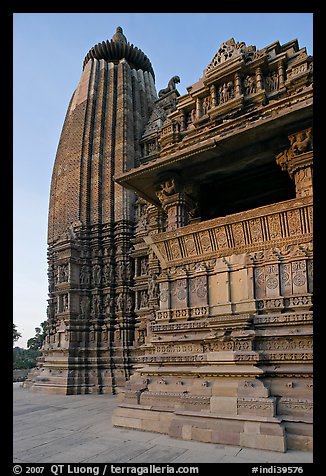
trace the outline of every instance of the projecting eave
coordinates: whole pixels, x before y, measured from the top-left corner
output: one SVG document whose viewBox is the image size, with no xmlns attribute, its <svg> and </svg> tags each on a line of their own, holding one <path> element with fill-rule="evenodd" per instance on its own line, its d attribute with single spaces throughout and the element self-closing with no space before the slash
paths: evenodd
<svg viewBox="0 0 326 476">
<path fill-rule="evenodd" d="M 310 125 L 312 116 L 312 97 L 303 101 L 286 104 L 276 112 L 267 107 L 261 108 L 259 118 L 256 111 L 255 118 L 250 116 L 238 118 L 226 124 L 220 124 L 208 133 L 199 130 L 197 134 L 198 138 L 194 140 L 195 136 L 191 136 L 191 144 L 187 145 L 190 140 L 187 136 L 181 141 L 175 145 L 174 149 L 164 155 L 164 148 L 158 159 L 114 177 L 115 181 L 125 187 L 136 192 L 141 197 L 153 204 L 160 205 L 156 194 L 163 177 L 171 173 L 177 173 L 185 183 L 190 182 L 203 183 L 213 179 L 223 180 L 227 176 L 244 171 L 250 167 L 274 162 L 276 154 L 289 146 L 288 135 Z"/>
</svg>

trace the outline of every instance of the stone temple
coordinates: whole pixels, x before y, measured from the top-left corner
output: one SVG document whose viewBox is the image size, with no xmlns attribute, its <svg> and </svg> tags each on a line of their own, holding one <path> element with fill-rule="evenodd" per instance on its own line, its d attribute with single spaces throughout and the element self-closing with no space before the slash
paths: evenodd
<svg viewBox="0 0 326 476">
<path fill-rule="evenodd" d="M 312 138 L 313 60 L 295 39 L 281 45 L 278 40 L 260 50 L 231 38 L 222 44 L 201 77 L 182 97 L 176 88 L 181 78 L 173 76 L 165 89 L 156 92 L 154 71 L 148 56 L 127 40 L 119 26 L 112 39 L 93 46 L 84 59 L 82 76 L 68 107 L 54 165 L 50 196 L 48 230 L 49 328 L 37 369 L 30 373 L 27 385 L 34 392 L 73 394 L 106 393 L 118 394 L 112 423 L 117 426 L 165 433 L 177 438 L 283 451 L 289 448 L 312 450 L 312 301 L 313 283 L 312 216 Z"/>
</svg>

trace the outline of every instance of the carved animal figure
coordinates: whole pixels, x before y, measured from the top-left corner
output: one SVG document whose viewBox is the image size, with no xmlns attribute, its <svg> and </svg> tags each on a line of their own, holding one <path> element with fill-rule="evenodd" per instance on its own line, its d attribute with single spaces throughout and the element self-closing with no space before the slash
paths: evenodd
<svg viewBox="0 0 326 476">
<path fill-rule="evenodd" d="M 162 89 L 158 92 L 158 96 L 161 97 L 165 96 L 167 94 L 171 91 L 175 90 L 176 88 L 176 84 L 179 83 L 180 83 L 180 77 L 178 76 L 174 76 L 169 80 L 168 85 L 166 88 Z"/>
<path fill-rule="evenodd" d="M 298 155 L 305 152 L 309 148 L 311 139 L 311 129 L 307 129 L 309 130 L 301 131 L 295 135 L 296 136 L 294 141 L 291 145 L 291 149 L 292 149 L 294 155 Z"/>
<path fill-rule="evenodd" d="M 171 195 L 176 192 L 175 187 L 175 181 L 173 177 L 171 180 L 167 180 L 163 183 L 161 185 L 161 190 L 157 191 L 156 194 L 160 201 L 161 201 L 168 196 Z"/>
</svg>

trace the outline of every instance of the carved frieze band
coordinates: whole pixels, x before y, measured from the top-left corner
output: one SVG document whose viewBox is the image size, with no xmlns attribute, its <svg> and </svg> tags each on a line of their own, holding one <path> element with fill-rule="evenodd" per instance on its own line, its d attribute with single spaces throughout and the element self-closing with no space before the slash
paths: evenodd
<svg viewBox="0 0 326 476">
<path fill-rule="evenodd" d="M 313 319 L 313 315 L 311 311 L 306 313 L 289 313 L 283 314 L 261 315 L 254 315 L 253 320 L 254 325 L 275 325 L 277 326 L 281 324 L 292 325 L 297 325 L 303 323 L 312 323 Z"/>
<path fill-rule="evenodd" d="M 138 357 L 137 360 L 138 362 L 147 363 L 163 363 L 161 362 L 167 363 L 172 362 L 170 363 L 187 362 L 185 363 L 192 362 L 202 362 L 206 360 L 206 356 L 203 354 L 184 354 L 182 355 L 164 355 L 164 358 L 160 355 L 147 355 Z"/>
<path fill-rule="evenodd" d="M 311 336 L 305 336 L 301 338 L 286 337 L 270 339 L 259 340 L 255 345 L 255 350 L 263 351 L 276 350 L 292 350 L 313 349 L 313 342 Z"/>
<path fill-rule="evenodd" d="M 300 399 L 281 397 L 278 402 L 277 406 L 278 414 L 286 415 L 301 412 L 307 415 L 307 414 L 311 415 L 313 411 L 313 401 L 309 399 Z"/>
<path fill-rule="evenodd" d="M 309 362 L 309 363 L 313 362 L 313 355 L 312 351 L 298 352 L 287 352 L 281 351 L 267 352 L 260 352 L 260 361 L 288 361 L 305 362 Z"/>
<path fill-rule="evenodd" d="M 268 398 L 254 398 L 238 397 L 237 402 L 237 414 L 242 415 L 249 414 L 262 415 L 267 416 L 265 415 L 274 416 L 275 414 L 275 399 L 271 398 L 267 399 Z"/>
<path fill-rule="evenodd" d="M 303 295 L 286 297 L 281 297 L 269 299 L 258 299 L 257 304 L 258 311 L 267 310 L 288 308 L 292 308 L 292 307 L 296 308 L 303 307 L 312 306 L 312 296 L 308 294 Z"/>
<path fill-rule="evenodd" d="M 233 253 L 248 252 L 282 245 L 303 243 L 312 240 L 312 202 L 311 197 L 299 199 L 294 199 L 271 206 L 262 207 L 258 212 L 254 210 L 233 215 L 228 217 L 215 219 L 204 223 L 185 227 L 173 232 L 166 232 L 155 235 L 149 243 L 160 258 L 162 267 L 172 266 L 181 262 L 185 263 L 229 255 Z"/>
<path fill-rule="evenodd" d="M 141 402 L 146 404 L 146 402 L 151 400 L 151 399 L 159 396 L 160 400 L 167 401 L 165 400 L 179 401 L 179 400 L 183 401 L 185 400 L 193 405 L 198 406 L 209 406 L 210 401 L 210 397 L 204 396 L 196 396 L 184 394 L 181 392 L 156 392 L 151 391 L 147 392 L 143 392 L 141 396 Z"/>
<path fill-rule="evenodd" d="M 202 306 L 200 307 L 189 308 L 175 309 L 169 309 L 160 311 L 156 311 L 156 320 L 165 320 L 185 318 L 185 319 L 194 318 L 207 317 L 209 314 L 209 306 Z"/>
<path fill-rule="evenodd" d="M 209 325 L 207 321 L 201 321 L 199 322 L 193 321 L 191 322 L 184 322 L 166 323 L 162 323 L 158 324 L 154 323 L 151 324 L 151 331 L 155 333 L 160 332 L 167 332 L 176 331 L 180 330 L 180 331 L 205 328 Z"/>
<path fill-rule="evenodd" d="M 289 325 L 297 325 L 303 323 L 312 323 L 313 319 L 313 312 L 306 312 L 304 313 L 294 313 L 263 315 L 256 315 L 252 316 L 254 325 L 272 325 L 276 326 L 284 324 Z M 174 322 L 162 323 L 153 322 L 150 326 L 152 332 L 155 333 L 163 332 L 165 333 L 178 331 L 199 330 L 207 328 L 209 324 L 207 320 L 203 320 L 199 321 Z M 219 316 L 214 318 L 214 322 L 218 319 L 226 323 L 230 320 L 230 316 Z M 233 320 L 237 316 L 232 316 Z M 240 318 L 244 319 L 241 315 Z"/>
</svg>

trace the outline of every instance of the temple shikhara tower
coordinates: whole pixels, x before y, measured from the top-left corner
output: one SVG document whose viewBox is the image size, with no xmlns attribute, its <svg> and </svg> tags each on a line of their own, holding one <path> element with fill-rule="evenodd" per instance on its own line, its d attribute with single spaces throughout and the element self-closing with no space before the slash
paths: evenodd
<svg viewBox="0 0 326 476">
<path fill-rule="evenodd" d="M 291 449 L 312 450 L 312 297 L 313 287 L 312 202 L 313 137 L 312 128 L 313 87 L 313 59 L 294 39 L 282 45 L 278 41 L 259 50 L 231 38 L 223 43 L 201 77 L 182 97 L 177 90 L 179 75 L 171 78 L 166 88 L 156 92 L 154 71 L 148 57 L 126 39 L 120 26 L 112 38 L 91 48 L 84 59 L 82 76 L 68 107 L 54 165 L 50 195 L 48 229 L 49 326 L 38 368 L 31 373 L 27 385 L 35 392 L 72 394 L 103 393 L 118 394 L 112 423 L 117 426 L 165 433 L 178 438 L 280 451 Z"/>
</svg>

